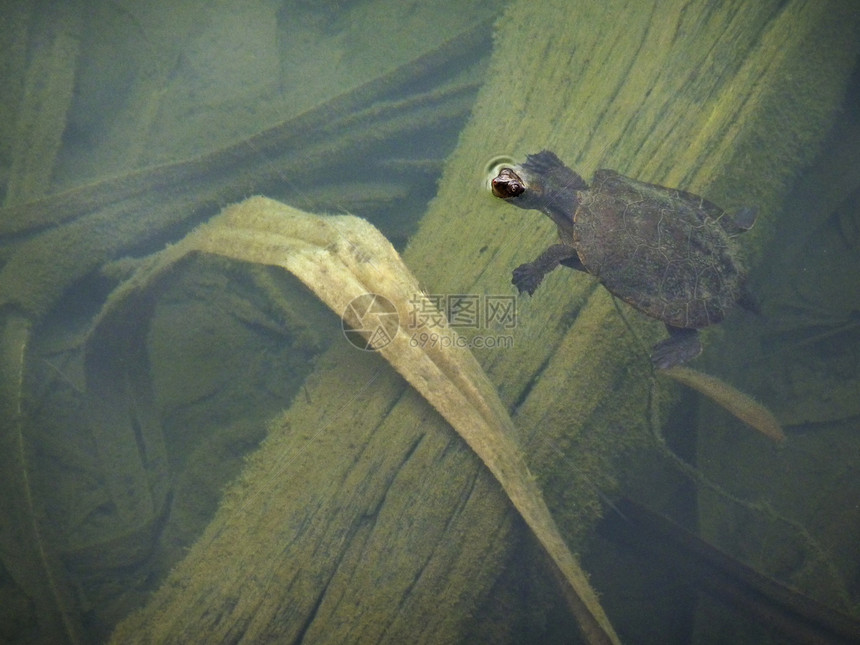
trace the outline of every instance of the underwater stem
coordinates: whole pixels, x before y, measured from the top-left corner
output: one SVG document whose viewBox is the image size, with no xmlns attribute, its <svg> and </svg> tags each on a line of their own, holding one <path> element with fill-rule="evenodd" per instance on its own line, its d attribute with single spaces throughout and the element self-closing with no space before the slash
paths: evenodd
<svg viewBox="0 0 860 645">
<path fill-rule="evenodd" d="M 785 436 L 779 423 L 769 410 L 744 393 L 718 378 L 685 366 L 677 366 L 657 372 L 666 375 L 700 392 L 730 412 L 745 423 L 774 441 L 781 442 L 785 440 Z"/>
<path fill-rule="evenodd" d="M 0 425 L 0 480 L 3 490 L 2 515 L 10 525 L 0 532 L 0 553 L 4 554 L 3 563 L 15 581 L 35 603 L 44 642 L 83 642 L 78 610 L 62 562 L 45 538 L 40 519 L 41 514 L 35 497 L 28 467 L 26 439 L 24 433 L 25 420 L 22 396 L 23 378 L 27 346 L 31 335 L 31 322 L 16 312 L 7 312 L 0 331 L 0 411 L 2 418 Z"/>
</svg>

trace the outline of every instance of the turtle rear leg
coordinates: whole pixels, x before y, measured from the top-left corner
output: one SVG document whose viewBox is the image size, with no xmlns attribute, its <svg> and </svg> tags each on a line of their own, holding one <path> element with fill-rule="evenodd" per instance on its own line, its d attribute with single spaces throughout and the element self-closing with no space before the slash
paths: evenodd
<svg viewBox="0 0 860 645">
<path fill-rule="evenodd" d="M 726 233 L 733 236 L 743 233 L 752 228 L 756 221 L 759 210 L 757 206 L 743 206 L 734 213 L 730 215 L 727 214 L 719 219 L 720 224 Z"/>
<path fill-rule="evenodd" d="M 667 324 L 666 328 L 670 335 L 667 339 L 659 342 L 653 346 L 651 356 L 652 365 L 658 369 L 666 369 L 683 363 L 699 355 L 703 351 L 699 338 L 698 330 L 694 329 L 673 327 Z"/>
</svg>

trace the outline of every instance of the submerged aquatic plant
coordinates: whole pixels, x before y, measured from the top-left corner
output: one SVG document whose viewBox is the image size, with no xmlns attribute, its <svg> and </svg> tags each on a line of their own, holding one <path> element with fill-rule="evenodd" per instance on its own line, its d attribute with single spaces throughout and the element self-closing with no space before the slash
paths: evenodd
<svg viewBox="0 0 860 645">
<path fill-rule="evenodd" d="M 138 321 L 139 303 L 155 281 L 189 254 L 203 252 L 246 262 L 283 267 L 304 282 L 324 302 L 354 328 L 362 327 L 349 303 L 366 294 L 378 294 L 396 305 L 401 327 L 408 328 L 408 305 L 417 298 L 426 299 L 425 308 L 433 306 L 389 242 L 369 222 L 353 216 L 326 217 L 307 214 L 269 199 L 256 197 L 228 208 L 175 245 L 164 250 L 110 297 L 89 338 L 87 375 L 112 371 L 105 364 L 124 360 L 122 354 L 104 352 L 105 339 L 128 337 L 123 331 L 132 318 Z M 438 331 L 448 342 L 415 344 L 406 333 L 395 334 L 378 351 L 451 425 L 491 471 L 557 567 L 567 585 L 565 596 L 589 643 L 619 641 L 575 556 L 569 551 L 516 444 L 513 424 L 495 389 L 472 354 L 456 341 L 456 331 L 445 325 Z"/>
<path fill-rule="evenodd" d="M 774 441 L 783 442 L 785 436 L 779 423 L 772 413 L 765 407 L 750 397 L 719 378 L 685 366 L 676 366 L 657 372 L 665 375 L 698 391 L 723 407 L 735 416 L 753 428 Z"/>
</svg>

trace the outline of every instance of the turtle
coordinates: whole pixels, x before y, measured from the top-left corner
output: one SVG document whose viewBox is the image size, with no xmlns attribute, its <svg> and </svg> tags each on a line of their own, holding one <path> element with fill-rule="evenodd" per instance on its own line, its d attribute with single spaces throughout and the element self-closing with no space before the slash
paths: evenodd
<svg viewBox="0 0 860 645">
<path fill-rule="evenodd" d="M 533 295 L 546 274 L 561 265 L 591 274 L 612 294 L 647 315 L 664 323 L 670 336 L 652 347 L 651 362 L 657 370 L 679 365 L 702 353 L 698 330 L 722 320 L 736 302 L 754 310 L 754 302 L 745 290 L 745 273 L 737 253 L 735 237 L 753 226 L 758 208 L 744 207 L 731 217 L 713 203 L 690 192 L 639 181 L 609 169 L 596 170 L 590 186 L 551 151 L 545 150 L 528 156 L 523 164 L 502 167 L 491 181 L 492 194 L 520 208 L 539 210 L 551 218 L 558 228 L 560 242 L 551 245 L 534 260 L 514 268 L 512 282 L 519 292 Z"/>
</svg>

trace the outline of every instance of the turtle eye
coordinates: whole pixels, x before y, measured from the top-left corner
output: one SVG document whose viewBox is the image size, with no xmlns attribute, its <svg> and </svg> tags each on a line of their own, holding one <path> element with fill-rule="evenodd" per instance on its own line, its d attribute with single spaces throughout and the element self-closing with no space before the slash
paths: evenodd
<svg viewBox="0 0 860 645">
<path fill-rule="evenodd" d="M 524 184 L 518 175 L 511 168 L 503 168 L 495 178 L 491 182 L 492 191 L 495 196 L 504 199 L 509 199 L 521 195 L 525 190 Z"/>
</svg>

